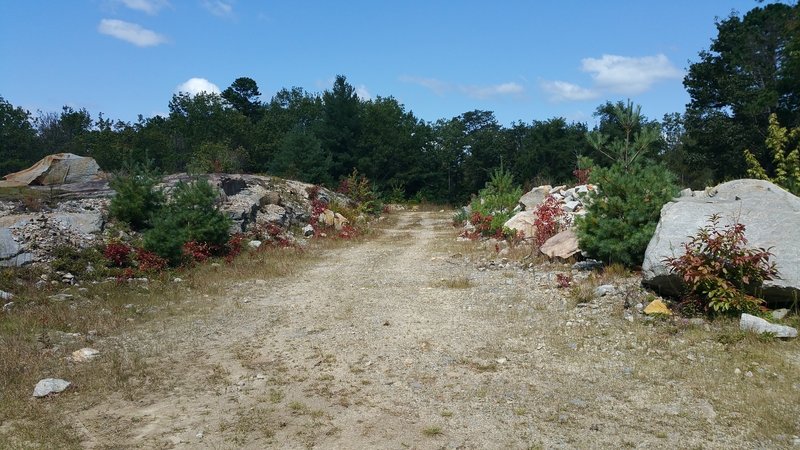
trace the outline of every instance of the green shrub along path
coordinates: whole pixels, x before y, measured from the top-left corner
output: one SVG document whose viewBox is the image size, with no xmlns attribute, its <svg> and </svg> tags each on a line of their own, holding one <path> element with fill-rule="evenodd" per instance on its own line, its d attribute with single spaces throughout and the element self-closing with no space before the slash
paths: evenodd
<svg viewBox="0 0 800 450">
<path fill-rule="evenodd" d="M 594 282 L 615 285 L 615 294 L 575 299 L 575 290 L 559 288 L 556 274 L 569 272 L 569 266 L 543 263 L 530 268 L 527 263 L 505 261 L 476 242 L 456 242 L 450 212 L 407 211 L 393 214 L 368 238 L 323 250 L 321 258 L 286 278 L 229 282 L 207 301 L 214 306 L 190 317 L 174 316 L 153 321 L 126 335 L 100 339 L 93 345 L 106 354 L 115 346 L 135 353 L 152 378 L 137 373 L 120 388 L 99 399 L 83 388 L 47 400 L 51 411 L 76 430 L 82 446 L 94 448 L 486 448 L 775 448 L 791 446 L 800 431 L 796 418 L 800 412 L 800 347 L 797 342 L 760 339 L 739 332 L 735 321 L 718 320 L 698 326 L 679 319 L 627 320 L 624 304 L 648 301 L 636 277 L 617 274 L 593 281 L 577 271 L 573 282 L 591 290 Z M 184 301 L 202 301 L 203 291 L 186 292 Z"/>
</svg>

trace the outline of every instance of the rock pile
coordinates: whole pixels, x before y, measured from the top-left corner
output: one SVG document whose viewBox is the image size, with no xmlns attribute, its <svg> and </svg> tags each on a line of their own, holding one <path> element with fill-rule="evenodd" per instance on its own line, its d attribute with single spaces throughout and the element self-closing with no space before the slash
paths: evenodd
<svg viewBox="0 0 800 450">
<path fill-rule="evenodd" d="M 545 200 L 549 195 L 555 199 L 563 213 L 559 220 L 561 227 L 565 229 L 571 227 L 575 217 L 586 214 L 583 201 L 589 193 L 597 191 L 597 186 L 586 184 L 568 188 L 564 185 L 555 187 L 548 185 L 536 187 L 523 195 L 519 201 L 519 211 L 510 219 L 506 222 L 504 226 L 524 233 L 526 239 L 531 239 L 535 237 L 536 231 L 534 224 L 536 217 L 536 210 Z"/>
</svg>

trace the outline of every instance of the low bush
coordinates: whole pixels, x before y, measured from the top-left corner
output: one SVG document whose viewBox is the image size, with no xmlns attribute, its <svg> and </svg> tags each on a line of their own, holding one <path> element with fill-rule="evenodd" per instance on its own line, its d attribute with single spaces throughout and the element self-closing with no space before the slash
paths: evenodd
<svg viewBox="0 0 800 450">
<path fill-rule="evenodd" d="M 560 225 L 559 220 L 563 213 L 560 202 L 553 195 L 548 195 L 542 203 L 536 207 L 535 212 L 534 226 L 536 231 L 534 242 L 536 249 L 540 247 L 549 239 L 560 231 Z"/>
<path fill-rule="evenodd" d="M 165 206 L 153 220 L 153 227 L 144 233 L 144 248 L 167 260 L 173 265 L 177 265 L 185 260 L 184 245 L 191 241 L 208 246 L 212 254 L 222 253 L 229 237 L 230 220 L 215 206 L 216 193 L 213 187 L 205 181 L 199 180 L 189 183 L 179 183 L 175 188 L 171 202 Z"/>
<path fill-rule="evenodd" d="M 759 311 L 763 301 L 753 295 L 764 281 L 776 278 L 778 273 L 775 263 L 768 261 L 772 255 L 766 248 L 749 248 L 745 233 L 745 225 L 737 222 L 720 228 L 720 215 L 711 215 L 707 224 L 703 227 L 683 246 L 685 253 L 679 257 L 669 258 L 665 260 L 669 268 L 680 276 L 686 285 L 688 291 L 683 302 L 688 304 L 689 309 L 701 310 L 707 313 L 755 313 Z"/>
<path fill-rule="evenodd" d="M 116 219 L 127 224 L 133 229 L 138 231 L 149 227 L 151 218 L 162 208 L 164 201 L 164 196 L 162 192 L 154 187 L 160 180 L 156 173 L 146 165 L 133 166 L 126 174 L 119 174 L 111 179 L 110 185 L 116 193 L 109 204 L 109 214 L 111 218 Z"/>
<path fill-rule="evenodd" d="M 486 184 L 485 188 L 480 191 L 478 197 L 472 201 L 470 222 L 476 227 L 476 231 L 479 235 L 503 238 L 514 233 L 503 229 L 505 223 L 512 217 L 522 194 L 522 189 L 513 183 L 513 175 L 509 172 L 500 167 L 491 174 L 490 179 Z"/>
</svg>

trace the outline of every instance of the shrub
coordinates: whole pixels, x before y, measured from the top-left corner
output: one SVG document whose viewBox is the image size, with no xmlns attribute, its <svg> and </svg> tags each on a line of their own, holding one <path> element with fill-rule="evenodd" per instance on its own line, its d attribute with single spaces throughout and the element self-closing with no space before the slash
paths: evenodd
<svg viewBox="0 0 800 450">
<path fill-rule="evenodd" d="M 508 231 L 503 229 L 505 222 L 511 218 L 522 194 L 522 189 L 513 183 L 513 175 L 509 172 L 500 167 L 490 175 L 490 179 L 486 184 L 485 188 L 480 191 L 478 197 L 470 204 L 472 212 L 471 223 L 480 229 L 480 235 L 487 236 L 504 237 Z M 478 219 L 478 224 L 472 219 Z"/>
<path fill-rule="evenodd" d="M 60 245 L 53 249 L 52 253 L 54 257 L 53 261 L 50 263 L 50 267 L 55 271 L 67 272 L 79 277 L 88 278 L 94 278 L 101 277 L 106 271 L 105 259 L 100 251 L 96 248 L 79 248 L 69 245 Z"/>
<path fill-rule="evenodd" d="M 130 257 L 132 249 L 129 245 L 119 242 L 111 242 L 106 245 L 103 254 L 106 259 L 115 267 L 126 267 L 130 265 Z"/>
<path fill-rule="evenodd" d="M 626 168 L 620 164 L 615 164 L 609 168 L 594 168 L 590 176 L 590 182 L 599 185 L 599 193 L 589 194 L 586 204 L 587 215 L 576 219 L 576 229 L 581 248 L 593 257 L 610 263 L 617 262 L 629 267 L 641 265 L 647 245 L 653 235 L 660 216 L 661 207 L 678 193 L 673 174 L 660 164 L 652 164 L 644 166 L 637 165 Z"/>
<path fill-rule="evenodd" d="M 698 304 L 703 311 L 718 313 L 758 312 L 763 301 L 751 295 L 763 282 L 778 277 L 775 262 L 770 263 L 769 259 L 772 254 L 766 249 L 760 248 L 756 249 L 747 247 L 748 242 L 745 236 L 745 225 L 737 222 L 720 228 L 720 216 L 715 214 L 710 217 L 707 225 L 701 228 L 684 246 L 685 253 L 679 257 L 669 258 L 665 260 L 670 269 L 681 276 L 688 289 L 687 302 Z"/>
<path fill-rule="evenodd" d="M 147 273 L 157 273 L 162 271 L 168 267 L 168 261 L 154 253 L 138 247 L 135 251 L 135 258 L 137 262 L 139 271 Z"/>
<path fill-rule="evenodd" d="M 149 226 L 152 216 L 160 210 L 164 202 L 164 195 L 160 190 L 156 190 L 155 186 L 159 181 L 157 174 L 147 165 L 138 165 L 132 167 L 127 174 L 117 174 L 110 182 L 110 186 L 116 191 L 116 195 L 112 198 L 109 208 L 110 217 L 126 223 L 134 230 L 142 230 Z"/>
<path fill-rule="evenodd" d="M 383 204 L 380 200 L 371 183 L 366 176 L 359 174 L 355 168 L 352 173 L 347 177 L 341 180 L 336 191 L 346 196 L 357 203 L 359 212 L 375 216 L 380 215 L 383 209 Z"/>
<path fill-rule="evenodd" d="M 170 264 L 176 265 L 182 262 L 184 254 L 183 249 L 184 244 L 191 241 L 209 246 L 212 252 L 220 252 L 228 240 L 229 234 L 230 220 L 216 208 L 215 201 L 217 194 L 212 186 L 202 179 L 189 183 L 179 183 L 174 190 L 172 201 L 153 218 L 153 227 L 144 234 L 144 248 L 168 260 Z"/>
<path fill-rule="evenodd" d="M 536 231 L 535 239 L 534 243 L 537 248 L 541 247 L 548 239 L 558 233 L 559 229 L 559 219 L 563 214 L 560 203 L 554 196 L 548 195 L 543 202 L 535 210 L 534 226 Z"/>
</svg>

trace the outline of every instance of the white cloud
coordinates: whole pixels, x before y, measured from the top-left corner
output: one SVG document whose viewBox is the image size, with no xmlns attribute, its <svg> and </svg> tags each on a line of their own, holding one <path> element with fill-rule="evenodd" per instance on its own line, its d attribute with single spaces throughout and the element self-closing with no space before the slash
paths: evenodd
<svg viewBox="0 0 800 450">
<path fill-rule="evenodd" d="M 219 94 L 221 91 L 217 85 L 204 78 L 190 78 L 189 80 L 177 86 L 175 91 L 176 93 L 183 92 L 187 93 L 193 96 L 202 92 Z"/>
<path fill-rule="evenodd" d="M 204 8 L 214 15 L 221 17 L 229 17 L 233 15 L 233 2 L 229 1 L 215 0 L 204 0 L 202 4 Z"/>
<path fill-rule="evenodd" d="M 372 97 L 365 85 L 361 84 L 356 87 L 355 88 L 356 95 L 363 101 L 370 100 Z"/>
<path fill-rule="evenodd" d="M 487 86 L 461 86 L 460 90 L 469 96 L 478 99 L 484 99 L 494 97 L 511 95 L 518 96 L 524 92 L 524 87 L 518 83 L 512 82 L 509 82 L 500 84 Z"/>
<path fill-rule="evenodd" d="M 124 5 L 130 9 L 140 11 L 150 15 L 154 15 L 158 13 L 159 10 L 169 5 L 168 0 L 120 0 Z"/>
<path fill-rule="evenodd" d="M 114 19 L 102 19 L 98 27 L 98 31 L 102 34 L 108 35 L 128 42 L 140 47 L 145 47 L 156 46 L 168 41 L 166 37 L 154 31 L 144 28 L 137 24 Z"/>
<path fill-rule="evenodd" d="M 451 86 L 447 83 L 437 79 L 431 78 L 427 78 L 403 75 L 398 78 L 402 82 L 410 83 L 419 85 L 428 89 L 440 96 L 451 89 Z"/>
<path fill-rule="evenodd" d="M 597 87 L 614 93 L 631 95 L 645 92 L 655 83 L 662 80 L 679 78 L 683 76 L 682 72 L 675 68 L 666 56 L 662 54 L 637 58 L 605 54 L 600 58 L 586 58 L 582 60 L 582 71 L 590 73 Z"/>
<path fill-rule="evenodd" d="M 597 91 L 581 87 L 581 86 L 563 81 L 544 81 L 540 83 L 541 88 L 550 95 L 550 100 L 555 102 L 564 101 L 574 101 L 589 100 L 597 98 L 600 94 Z"/>
</svg>

